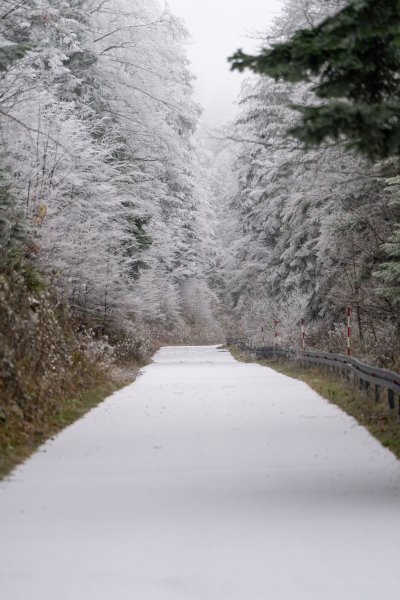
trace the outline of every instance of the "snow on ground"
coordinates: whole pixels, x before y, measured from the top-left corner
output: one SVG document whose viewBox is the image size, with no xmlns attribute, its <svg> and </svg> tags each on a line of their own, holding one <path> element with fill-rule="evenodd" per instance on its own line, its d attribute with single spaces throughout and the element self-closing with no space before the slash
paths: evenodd
<svg viewBox="0 0 400 600">
<path fill-rule="evenodd" d="M 400 580 L 397 554 L 400 537 L 400 463 L 349 417 L 302 384 L 258 365 L 237 363 L 228 353 L 212 347 L 163 348 L 135 383 L 115 395 L 48 444 L 0 486 L 0 597 L 4 600 L 372 600 L 399 600 Z"/>
</svg>

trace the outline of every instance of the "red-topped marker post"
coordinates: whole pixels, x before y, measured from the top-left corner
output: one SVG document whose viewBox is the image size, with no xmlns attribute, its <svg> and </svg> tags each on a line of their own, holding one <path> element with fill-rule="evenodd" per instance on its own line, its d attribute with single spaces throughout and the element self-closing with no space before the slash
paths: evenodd
<svg viewBox="0 0 400 600">
<path fill-rule="evenodd" d="M 347 354 L 350 356 L 352 354 L 351 345 L 351 307 L 352 306 L 348 305 L 347 310 Z"/>
<path fill-rule="evenodd" d="M 305 349 L 305 321 L 302 317 L 301 322 L 301 341 L 303 352 Z"/>
</svg>

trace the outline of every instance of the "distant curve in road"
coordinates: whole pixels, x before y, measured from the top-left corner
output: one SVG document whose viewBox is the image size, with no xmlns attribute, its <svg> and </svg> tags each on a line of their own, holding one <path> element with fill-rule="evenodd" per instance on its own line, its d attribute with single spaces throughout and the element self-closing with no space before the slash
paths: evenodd
<svg viewBox="0 0 400 600">
<path fill-rule="evenodd" d="M 400 580 L 397 555 L 400 536 L 400 463 L 357 423 L 303 384 L 259 365 L 238 363 L 225 351 L 212 347 L 174 347 L 162 349 L 134 384 L 117 393 L 43 447 L 0 486 L 0 597 L 5 600 L 323 600 L 399 600 Z"/>
</svg>

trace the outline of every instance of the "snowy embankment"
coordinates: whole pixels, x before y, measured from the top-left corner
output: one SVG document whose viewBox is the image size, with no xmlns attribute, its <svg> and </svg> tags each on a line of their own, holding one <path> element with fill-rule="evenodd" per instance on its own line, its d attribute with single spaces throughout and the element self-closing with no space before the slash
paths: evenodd
<svg viewBox="0 0 400 600">
<path fill-rule="evenodd" d="M 347 600 L 398 600 L 400 586 L 397 553 L 400 536 L 400 463 L 353 420 L 302 384 L 258 365 L 237 363 L 227 352 L 211 348 L 164 348 L 135 384 L 119 392 L 48 444 L 0 486 L 0 596 L 6 600 Z"/>
</svg>

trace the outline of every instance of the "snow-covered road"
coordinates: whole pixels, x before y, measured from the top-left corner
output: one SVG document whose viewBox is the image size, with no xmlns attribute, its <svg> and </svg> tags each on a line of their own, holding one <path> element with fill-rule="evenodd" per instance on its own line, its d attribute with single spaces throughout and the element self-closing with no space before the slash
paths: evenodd
<svg viewBox="0 0 400 600">
<path fill-rule="evenodd" d="M 135 384 L 119 392 L 45 446 L 7 481 L 0 484 L 0 599 L 7 600 L 398 600 L 400 596 L 400 573 L 397 553 L 400 542 L 400 463 L 353 420 L 302 384 L 258 365 L 237 363 L 228 353 L 214 348 L 163 348 Z"/>
</svg>

